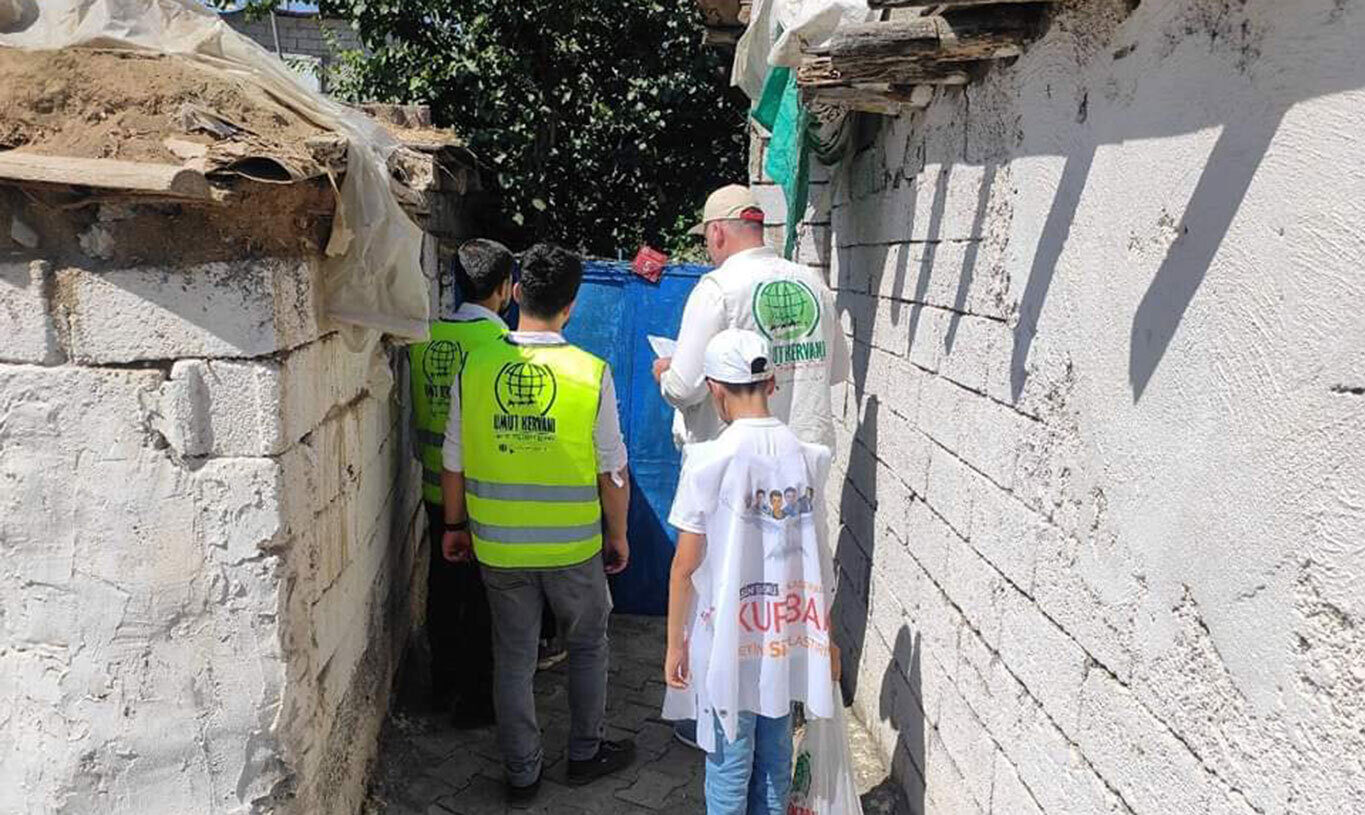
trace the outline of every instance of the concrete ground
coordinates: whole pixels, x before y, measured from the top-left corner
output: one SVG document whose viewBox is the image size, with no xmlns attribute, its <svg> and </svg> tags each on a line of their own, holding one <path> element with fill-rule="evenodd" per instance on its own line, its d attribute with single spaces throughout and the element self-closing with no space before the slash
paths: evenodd
<svg viewBox="0 0 1365 815">
<path fill-rule="evenodd" d="M 454 731 L 443 716 L 434 714 L 394 713 L 385 725 L 379 762 L 364 815 L 491 815 L 511 812 L 553 815 L 625 815 L 702 813 L 706 809 L 702 795 L 703 755 L 673 740 L 671 727 L 659 718 L 664 690 L 661 674 L 665 638 L 663 619 L 613 615 L 608 706 L 608 738 L 635 738 L 639 755 L 636 764 L 619 774 L 576 789 L 565 786 L 565 748 L 568 727 L 567 678 L 563 665 L 537 675 L 539 720 L 544 731 L 547 766 L 539 798 L 530 806 L 513 810 L 504 803 L 504 790 L 494 730 Z M 907 809 L 869 735 L 850 717 L 850 734 L 866 815 L 905 815 Z"/>
</svg>

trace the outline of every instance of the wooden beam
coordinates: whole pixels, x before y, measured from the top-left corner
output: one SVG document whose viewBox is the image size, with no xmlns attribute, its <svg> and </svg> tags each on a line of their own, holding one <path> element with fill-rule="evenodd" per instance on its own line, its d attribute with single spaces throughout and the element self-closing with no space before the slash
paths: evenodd
<svg viewBox="0 0 1365 815">
<path fill-rule="evenodd" d="M 900 58 L 889 58 L 848 62 L 837 66 L 831 57 L 807 57 L 797 70 L 798 85 L 802 87 L 847 87 L 860 84 L 879 83 L 889 85 L 966 85 L 971 77 L 964 71 L 953 68 L 945 69 L 939 66 L 920 64 Z"/>
<path fill-rule="evenodd" d="M 835 64 L 872 59 L 920 57 L 941 61 L 968 61 L 1016 56 L 1022 51 L 1022 46 L 1036 35 L 1038 15 L 1028 10 L 1010 9 L 1008 13 L 1004 9 L 991 13 L 966 13 L 949 17 L 934 15 L 905 19 L 856 24 L 839 28 L 830 41 L 828 52 Z"/>
<path fill-rule="evenodd" d="M 898 115 L 908 110 L 926 107 L 933 98 L 934 90 L 932 86 L 923 85 L 909 86 L 868 85 L 856 86 L 805 87 L 800 90 L 803 103 L 814 103 L 835 105 L 846 109 L 885 115 Z"/>
<path fill-rule="evenodd" d="M 49 185 L 80 186 L 183 199 L 210 200 L 211 194 L 208 182 L 202 173 L 181 166 L 102 159 L 55 156 L 0 151 L 0 179 Z"/>
</svg>

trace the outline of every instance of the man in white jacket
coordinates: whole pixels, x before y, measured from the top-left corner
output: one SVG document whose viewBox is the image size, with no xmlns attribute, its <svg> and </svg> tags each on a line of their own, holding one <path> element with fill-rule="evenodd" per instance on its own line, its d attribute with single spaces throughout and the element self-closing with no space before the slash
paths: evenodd
<svg viewBox="0 0 1365 815">
<path fill-rule="evenodd" d="M 803 442 L 768 410 L 775 385 L 769 342 L 754 332 L 727 328 L 707 345 L 704 364 L 705 381 L 725 430 L 716 440 L 693 445 L 685 462 L 669 522 L 681 531 L 671 573 L 664 718 L 696 720 L 698 745 L 708 753 L 705 786 L 708 815 L 782 815 L 786 810 L 792 767 L 792 703 L 803 703 L 810 718 L 830 718 L 835 712 L 839 659 L 830 635 L 829 616 L 832 593 L 832 566 L 825 541 L 823 490 L 830 459 L 828 448 Z M 795 497 L 810 492 L 816 499 L 802 506 Z M 759 495 L 768 496 L 772 504 L 765 514 Z"/>
<path fill-rule="evenodd" d="M 708 255 L 717 267 L 700 279 L 686 303 L 674 356 L 656 361 L 654 370 L 663 398 L 681 412 L 684 426 L 675 441 L 680 445 L 715 439 L 724 425 L 709 401 L 703 374 L 703 361 L 708 341 L 727 327 L 757 331 L 770 342 L 776 389 L 771 401 L 772 414 L 789 426 L 802 440 L 832 448 L 835 442 L 831 404 L 831 386 L 848 379 L 850 352 L 835 309 L 833 295 L 823 278 L 810 268 L 784 259 L 764 244 L 764 215 L 749 187 L 731 185 L 715 191 L 704 204 L 703 221 L 692 232 L 705 238 Z"/>
</svg>

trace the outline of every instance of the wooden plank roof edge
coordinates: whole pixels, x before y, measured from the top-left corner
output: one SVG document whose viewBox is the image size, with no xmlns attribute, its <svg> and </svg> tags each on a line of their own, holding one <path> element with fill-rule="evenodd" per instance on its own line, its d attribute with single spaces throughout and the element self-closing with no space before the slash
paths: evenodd
<svg viewBox="0 0 1365 815">
<path fill-rule="evenodd" d="M 212 195 L 207 178 L 201 172 L 179 165 L 125 161 L 114 159 L 69 157 L 7 151 L 0 153 L 0 180 L 130 191 L 191 200 L 212 200 Z"/>
</svg>

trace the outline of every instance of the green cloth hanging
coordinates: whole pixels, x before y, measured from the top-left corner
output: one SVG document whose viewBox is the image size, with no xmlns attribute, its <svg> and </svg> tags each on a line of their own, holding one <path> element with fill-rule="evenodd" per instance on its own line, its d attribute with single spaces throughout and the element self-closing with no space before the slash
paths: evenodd
<svg viewBox="0 0 1365 815">
<path fill-rule="evenodd" d="M 783 257 L 791 258 L 795 248 L 797 226 L 806 209 L 809 189 L 809 132 L 810 115 L 800 103 L 796 77 L 789 67 L 778 67 L 769 72 L 759 102 L 750 113 L 753 119 L 771 133 L 764 169 L 768 176 L 782 188 L 787 208 Z"/>
</svg>

